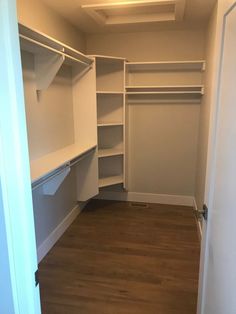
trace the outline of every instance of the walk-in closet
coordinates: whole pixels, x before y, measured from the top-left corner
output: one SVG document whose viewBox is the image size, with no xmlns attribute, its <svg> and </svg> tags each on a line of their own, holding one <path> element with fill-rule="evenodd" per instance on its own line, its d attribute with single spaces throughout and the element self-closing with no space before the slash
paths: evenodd
<svg viewBox="0 0 236 314">
<path fill-rule="evenodd" d="M 132 1 L 54 0 L 17 0 L 17 9 L 26 117 L 37 256 L 39 270 L 38 274 L 42 314 L 91 314 L 194 314 L 197 310 L 199 267 L 202 229 L 205 217 L 201 213 L 205 200 L 209 136 L 215 64 L 216 35 L 219 11 L 217 1 L 177 0 Z"/>
</svg>

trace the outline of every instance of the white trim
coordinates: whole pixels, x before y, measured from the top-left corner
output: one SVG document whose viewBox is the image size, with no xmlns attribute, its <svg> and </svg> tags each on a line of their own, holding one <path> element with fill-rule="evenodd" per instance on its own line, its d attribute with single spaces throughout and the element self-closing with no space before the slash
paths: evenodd
<svg viewBox="0 0 236 314">
<path fill-rule="evenodd" d="M 86 203 L 82 204 L 77 204 L 69 213 L 63 220 L 50 234 L 42 243 L 37 249 L 38 263 L 43 259 L 46 255 L 59 239 L 67 229 L 82 211 L 86 204 Z"/>
<path fill-rule="evenodd" d="M 202 225 L 200 220 L 196 218 L 196 221 L 198 232 L 200 243 L 202 239 Z M 194 199 L 193 197 L 193 206 L 196 211 L 198 211 L 198 207 L 196 201 L 195 197 Z"/>
<path fill-rule="evenodd" d="M 127 192 L 120 192 L 104 191 L 100 191 L 99 195 L 98 195 L 94 198 L 99 199 L 105 199 L 109 200 L 126 201 L 143 202 L 152 203 L 156 203 L 172 205 L 193 206 L 194 206 L 194 197 L 192 196 L 178 195 L 156 194 L 149 193 Z"/>
</svg>

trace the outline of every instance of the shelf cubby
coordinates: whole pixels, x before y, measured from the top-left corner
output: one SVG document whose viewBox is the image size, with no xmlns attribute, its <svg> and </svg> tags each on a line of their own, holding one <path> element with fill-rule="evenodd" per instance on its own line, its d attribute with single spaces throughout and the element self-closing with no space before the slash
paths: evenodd
<svg viewBox="0 0 236 314">
<path fill-rule="evenodd" d="M 114 185 L 121 184 L 125 181 L 123 181 L 123 177 L 122 175 L 118 175 L 116 176 L 112 176 L 104 177 L 99 179 L 99 188 L 107 187 L 110 186 Z"/>
<path fill-rule="evenodd" d="M 123 183 L 123 156 L 121 155 L 115 155 L 117 156 L 112 156 L 105 158 L 100 158 L 99 161 L 99 187 L 103 187 L 105 186 Z"/>
<path fill-rule="evenodd" d="M 124 59 L 111 57 L 99 56 L 95 56 L 96 62 L 96 75 L 97 83 L 96 81 L 97 89 L 97 93 L 123 93 L 124 91 Z"/>
<path fill-rule="evenodd" d="M 109 123 L 116 121 L 120 122 L 118 123 L 123 123 L 123 104 L 124 100 L 123 98 L 123 94 L 117 94 L 113 95 L 109 94 L 100 94 L 98 95 L 97 96 L 97 118 L 98 124 L 102 124 Z"/>
</svg>

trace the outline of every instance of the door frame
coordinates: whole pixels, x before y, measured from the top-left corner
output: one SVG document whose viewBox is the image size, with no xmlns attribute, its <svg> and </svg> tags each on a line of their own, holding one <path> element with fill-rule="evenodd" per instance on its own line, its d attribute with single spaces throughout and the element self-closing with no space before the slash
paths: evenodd
<svg viewBox="0 0 236 314">
<path fill-rule="evenodd" d="M 3 261 L 4 269 L 1 271 L 9 274 L 7 284 L 11 289 L 11 297 L 1 300 L 1 306 L 7 310 L 6 314 L 41 314 L 40 304 L 39 285 L 35 285 L 35 273 L 37 269 L 37 259 L 32 197 L 31 191 L 30 168 L 28 150 L 24 99 L 18 28 L 17 22 L 16 5 L 16 0 L 0 0 L 0 41 L 1 45 L 0 54 L 1 65 L 0 78 L 0 191 L 1 197 L 0 212 L 1 222 L 4 227 L 0 232 L 3 237 L 5 244 L 3 255 L 6 259 Z M 8 306 L 10 302 L 14 305 L 12 307 Z M 0 288 L 4 287 L 4 283 Z"/>
</svg>

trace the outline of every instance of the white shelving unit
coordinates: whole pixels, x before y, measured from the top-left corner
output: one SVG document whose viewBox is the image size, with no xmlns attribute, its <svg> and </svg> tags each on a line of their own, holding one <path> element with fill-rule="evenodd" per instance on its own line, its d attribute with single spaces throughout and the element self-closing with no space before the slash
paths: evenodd
<svg viewBox="0 0 236 314">
<path fill-rule="evenodd" d="M 196 94 L 203 95 L 204 93 L 204 86 L 202 85 L 187 85 L 183 86 L 179 85 L 181 86 L 130 86 L 126 87 L 126 93 L 127 95 L 138 94 Z"/>
<path fill-rule="evenodd" d="M 94 56 L 96 65 L 97 107 L 98 148 L 99 182 L 99 188 L 120 184 L 125 185 L 124 177 L 125 178 L 124 170 L 125 168 L 125 108 L 125 85 L 124 68 L 125 59 L 106 56 L 99 56 Z"/>
<path fill-rule="evenodd" d="M 58 72 L 64 63 L 65 64 L 72 66 L 76 69 L 75 75 L 78 76 L 80 72 L 81 76 L 89 69 L 90 69 L 94 59 L 88 57 L 80 52 L 38 31 L 27 27 L 19 23 L 19 32 L 21 47 L 22 50 L 32 53 L 35 57 L 35 68 L 36 88 L 38 91 L 45 90 L 49 87 Z"/>
<path fill-rule="evenodd" d="M 126 62 L 126 88 L 127 102 L 130 103 L 188 103 L 192 103 L 200 102 L 203 94 L 204 96 L 204 87 L 202 84 L 202 73 L 205 69 L 205 60 L 199 60 L 197 61 L 180 61 L 158 62 Z"/>
<path fill-rule="evenodd" d="M 157 62 L 128 62 L 126 63 L 127 69 L 129 72 L 150 71 L 201 71 L 205 71 L 205 60 L 196 60 L 194 61 L 177 61 Z"/>
<path fill-rule="evenodd" d="M 96 89 L 94 60 L 80 52 L 38 31 L 19 24 L 19 30 L 22 56 L 26 109 L 32 185 L 35 189 L 38 184 L 48 186 L 48 181 L 56 180 L 51 185 L 59 186 L 66 177 L 57 175 L 62 167 L 76 167 L 77 187 L 77 199 L 84 202 L 98 193 L 98 173 L 96 149 L 97 145 L 96 110 Z M 55 190 L 50 187 L 50 193 Z M 48 189 L 44 189 L 46 194 Z"/>
</svg>

